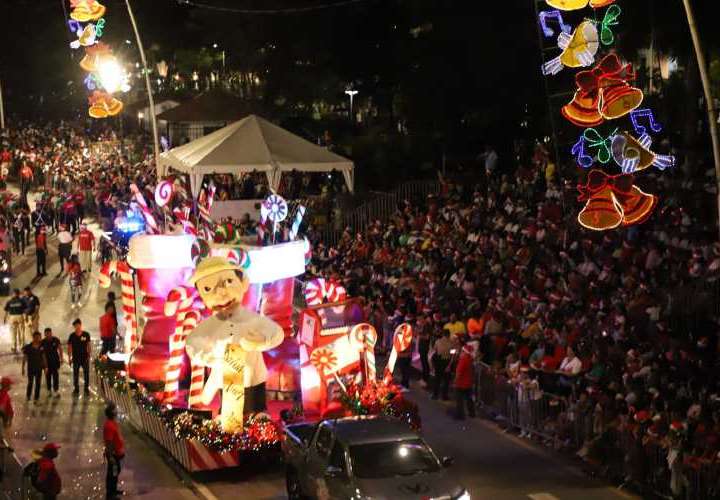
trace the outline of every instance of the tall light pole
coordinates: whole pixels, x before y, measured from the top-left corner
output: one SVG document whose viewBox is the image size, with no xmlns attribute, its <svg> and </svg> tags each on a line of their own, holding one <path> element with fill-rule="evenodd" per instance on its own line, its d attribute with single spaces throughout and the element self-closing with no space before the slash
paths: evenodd
<svg viewBox="0 0 720 500">
<path fill-rule="evenodd" d="M 2 82 L 0 79 L 0 130 L 5 128 L 5 120 L 4 105 L 4 101 L 2 89 Z"/>
<path fill-rule="evenodd" d="M 159 141 L 156 115 L 151 85 L 147 63 L 143 46 L 132 9 L 130 4 L 130 0 L 126 0 L 126 4 L 131 23 L 134 31 L 139 50 L 145 78 L 149 104 L 149 108 L 153 134 L 154 151 L 156 168 L 158 175 L 160 175 L 159 164 Z"/>
<path fill-rule="evenodd" d="M 718 210 L 718 222 L 720 226 L 720 140 L 718 136 L 717 118 L 714 100 L 712 95 L 709 77 L 705 57 L 701 45 L 692 7 L 689 0 L 683 0 L 684 5 L 697 60 L 704 92 L 705 99 L 707 110 L 710 133 L 712 141 L 716 179 L 717 198 Z"/>
<path fill-rule="evenodd" d="M 225 71 L 225 50 L 223 49 L 221 49 L 221 54 L 222 64 L 223 74 Z M 218 45 L 217 43 L 213 43 L 213 47 L 214 49 L 218 49 Z"/>
<path fill-rule="evenodd" d="M 350 107 L 349 116 L 352 122 L 353 120 L 354 122 L 353 111 L 353 104 L 354 96 L 359 93 L 358 92 L 357 90 L 353 90 L 349 89 L 344 92 L 349 96 L 350 102 Z"/>
</svg>

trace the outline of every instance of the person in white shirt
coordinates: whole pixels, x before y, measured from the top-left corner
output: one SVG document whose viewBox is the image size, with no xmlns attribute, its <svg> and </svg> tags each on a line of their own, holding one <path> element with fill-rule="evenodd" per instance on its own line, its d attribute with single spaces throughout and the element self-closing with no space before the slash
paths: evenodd
<svg viewBox="0 0 720 500">
<path fill-rule="evenodd" d="M 560 366 L 559 371 L 562 375 L 569 376 L 575 376 L 579 374 L 582 368 L 582 363 L 580 359 L 576 356 L 572 348 L 568 346 L 565 358 L 562 361 Z"/>
<path fill-rule="evenodd" d="M 60 277 L 65 270 L 65 264 L 68 263 L 72 252 L 73 237 L 64 224 L 59 225 L 58 240 L 58 253 L 60 265 L 60 269 L 57 276 Z"/>
</svg>

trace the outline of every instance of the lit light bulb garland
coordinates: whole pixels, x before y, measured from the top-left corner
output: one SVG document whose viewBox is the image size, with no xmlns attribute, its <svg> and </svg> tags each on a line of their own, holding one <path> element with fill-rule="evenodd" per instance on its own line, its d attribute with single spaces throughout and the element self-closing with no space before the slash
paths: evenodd
<svg viewBox="0 0 720 500">
<path fill-rule="evenodd" d="M 84 84 L 90 93 L 88 113 L 90 117 L 98 119 L 114 116 L 120 113 L 123 108 L 123 102 L 112 95 L 118 92 L 129 92 L 129 76 L 107 45 L 98 41 L 104 34 L 107 23 L 105 19 L 106 7 L 95 0 L 70 0 L 71 12 L 68 26 L 70 30 L 77 38 L 69 44 L 72 49 L 84 48 L 85 54 L 80 63 L 81 68 L 89 73 L 84 80 Z"/>
<path fill-rule="evenodd" d="M 545 38 L 555 36 L 556 30 L 551 26 L 558 25 L 557 44 L 562 54 L 543 64 L 541 70 L 544 75 L 553 75 L 565 68 L 593 67 L 579 72 L 575 75 L 576 90 L 572 100 L 561 108 L 561 114 L 571 123 L 583 129 L 570 150 L 578 166 L 589 170 L 586 182 L 578 186 L 580 194 L 578 200 L 585 203 L 578 216 L 578 221 L 584 228 L 600 231 L 641 223 L 648 219 L 658 202 L 657 196 L 646 193 L 636 185 L 634 175 L 652 166 L 661 171 L 675 166 L 675 157 L 656 153 L 651 150 L 652 139 L 650 133 L 659 133 L 662 129 L 650 108 L 640 108 L 644 98 L 643 92 L 632 84 L 636 76 L 630 64 L 625 64 L 614 51 L 600 56 L 600 49 L 613 44 L 617 39 L 614 29 L 618 26 L 622 11 L 614 0 L 546 0 L 547 5 L 553 9 L 540 12 L 538 22 Z M 615 125 L 610 133 L 597 129 L 605 123 L 629 116 L 635 135 Z M 563 13 L 570 15 L 587 8 L 592 8 L 595 20 L 584 18 L 573 28 Z M 607 174 L 603 168 L 619 168 L 620 175 Z"/>
</svg>

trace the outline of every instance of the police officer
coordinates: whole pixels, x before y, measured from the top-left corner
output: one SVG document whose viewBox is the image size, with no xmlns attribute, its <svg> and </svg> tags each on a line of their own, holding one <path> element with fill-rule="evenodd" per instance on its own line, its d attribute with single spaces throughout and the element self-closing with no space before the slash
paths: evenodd
<svg viewBox="0 0 720 500">
<path fill-rule="evenodd" d="M 16 288 L 13 293 L 14 293 L 13 297 L 6 303 L 5 308 L 4 323 L 8 323 L 8 316 L 10 319 L 10 326 L 14 344 L 13 352 L 17 354 L 19 347 L 23 347 L 25 343 L 24 331 L 25 333 L 25 323 L 24 316 L 26 308 L 25 302 L 20 295 L 20 290 Z"/>
<path fill-rule="evenodd" d="M 25 304 L 25 317 L 26 335 L 30 338 L 35 331 L 38 331 L 39 319 L 40 301 L 38 297 L 32 293 L 31 287 L 25 287 L 23 299 Z"/>
</svg>

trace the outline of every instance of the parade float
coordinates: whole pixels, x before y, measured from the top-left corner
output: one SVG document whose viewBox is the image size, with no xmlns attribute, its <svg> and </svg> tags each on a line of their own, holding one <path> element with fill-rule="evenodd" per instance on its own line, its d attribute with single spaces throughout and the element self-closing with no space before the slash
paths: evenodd
<svg viewBox="0 0 720 500">
<path fill-rule="evenodd" d="M 129 237 L 126 260 L 105 262 L 100 272 L 100 286 L 109 287 L 116 278 L 120 283 L 125 332 L 121 353 L 113 353 L 95 363 L 102 395 L 117 404 L 132 425 L 151 436 L 189 472 L 240 466 L 244 461 L 277 456 L 283 435 L 280 417 L 313 419 L 344 415 L 383 413 L 405 419 L 412 425 L 418 427 L 417 409 L 403 398 L 392 382 L 392 371 L 397 353 L 409 347 L 413 333 L 407 324 L 398 327 L 387 367 L 381 379 L 376 376 L 374 350 L 377 334 L 372 326 L 364 322 L 362 300 L 348 298 L 343 286 L 333 280 L 318 278 L 305 282 L 302 297 L 295 297 L 296 278 L 304 274 L 310 254 L 309 243 L 298 235 L 305 209 L 298 205 L 291 207 L 278 195 L 270 195 L 261 206 L 261 226 L 250 237 L 229 221 L 214 222 L 209 215 L 214 196 L 213 184 L 205 186 L 197 200 L 193 200 L 179 181 L 163 180 L 154 191 L 133 187 L 133 202 L 126 220 L 142 222 L 123 226 L 137 232 Z M 294 327 L 293 316 L 299 316 L 298 328 Z M 306 308 L 296 305 L 305 298 Z"/>
</svg>

